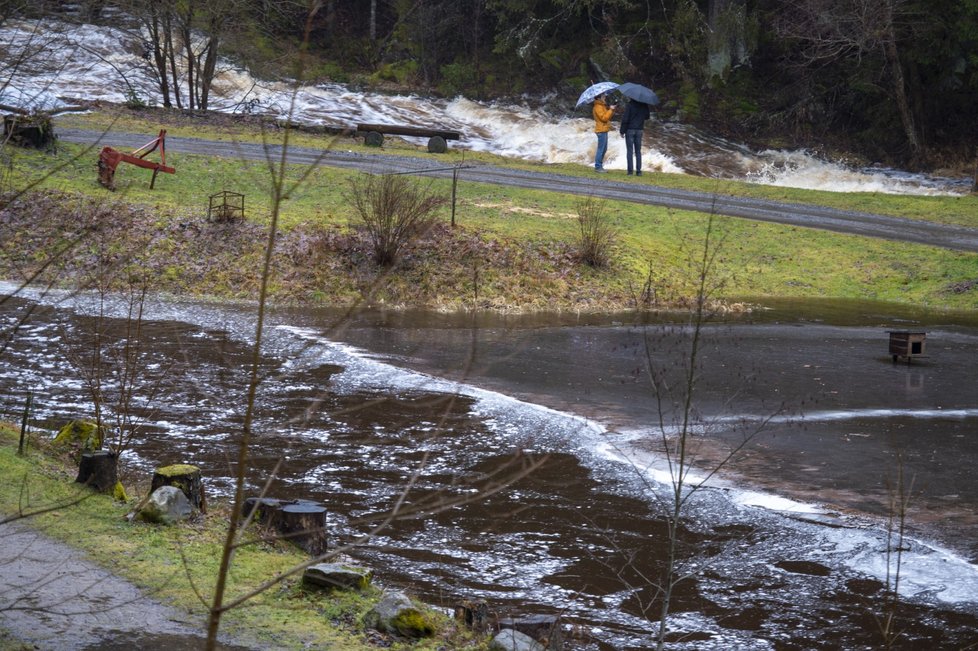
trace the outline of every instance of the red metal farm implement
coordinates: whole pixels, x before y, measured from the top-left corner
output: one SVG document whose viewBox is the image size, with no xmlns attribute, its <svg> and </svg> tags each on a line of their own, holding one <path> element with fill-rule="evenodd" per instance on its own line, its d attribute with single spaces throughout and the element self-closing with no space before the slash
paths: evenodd
<svg viewBox="0 0 978 651">
<path fill-rule="evenodd" d="M 120 152 L 106 145 L 101 151 L 98 162 L 99 182 L 110 190 L 115 190 L 114 177 L 118 164 L 123 161 L 137 166 L 154 170 L 150 186 L 153 189 L 157 175 L 160 171 L 171 174 L 175 173 L 175 168 L 166 166 L 165 155 L 165 141 L 166 129 L 161 129 L 158 136 L 150 142 L 129 154 Z M 144 158 L 159 147 L 161 163 L 157 163 Z"/>
</svg>

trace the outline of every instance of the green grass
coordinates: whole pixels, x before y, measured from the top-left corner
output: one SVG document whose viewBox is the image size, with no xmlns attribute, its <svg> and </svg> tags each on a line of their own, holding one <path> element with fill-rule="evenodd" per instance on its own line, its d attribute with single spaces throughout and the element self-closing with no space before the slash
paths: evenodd
<svg viewBox="0 0 978 651">
<path fill-rule="evenodd" d="M 124 517 L 134 503 L 122 504 L 72 482 L 76 471 L 57 456 L 51 456 L 44 441 L 33 436 L 25 456 L 17 456 L 17 434 L 12 427 L 0 425 L 0 514 L 10 515 L 54 509 L 20 521 L 33 528 L 85 552 L 91 559 L 144 589 L 156 598 L 192 614 L 201 624 L 202 633 L 207 612 L 194 589 L 210 596 L 214 585 L 228 515 L 226 506 L 213 503 L 207 516 L 175 527 L 130 522 Z M 377 648 L 367 642 L 358 624 L 363 614 L 379 599 L 380 590 L 374 586 L 363 595 L 339 591 L 328 595 L 301 587 L 301 574 L 292 577 L 224 615 L 222 629 L 263 646 L 272 644 L 277 648 L 327 648 L 342 651 Z M 265 542 L 237 549 L 230 575 L 226 602 L 308 558 L 296 548 L 280 542 Z M 393 648 L 425 650 L 442 647 L 478 649 L 482 647 L 455 628 L 441 615 L 434 615 L 441 628 L 441 635 L 416 643 L 395 640 Z M 382 578 L 384 568 L 375 568 Z"/>
<path fill-rule="evenodd" d="M 846 210 L 904 217 L 972 227 L 978 227 L 978 195 L 935 197 L 884 194 L 867 192 L 843 193 L 770 186 L 677 174 L 648 172 L 640 179 L 612 173 L 611 177 L 617 181 L 655 185 L 667 188 L 823 206 Z M 286 131 L 272 124 L 263 130 L 256 128 L 255 122 L 243 123 L 228 119 L 223 125 L 211 125 L 186 117 L 176 111 L 129 111 L 119 108 L 109 108 L 104 111 L 84 114 L 66 114 L 58 118 L 59 125 L 81 128 L 146 133 L 148 141 L 164 126 L 170 135 L 229 141 L 282 143 Z M 383 154 L 415 156 L 421 154 L 450 165 L 466 161 L 534 171 L 542 171 L 590 178 L 594 175 L 589 166 L 574 164 L 545 164 L 507 158 L 492 154 L 451 148 L 444 154 L 435 155 L 427 153 L 426 148 L 390 137 L 385 140 Z M 288 135 L 291 145 L 321 149 L 333 148 L 369 155 L 377 155 L 378 149 L 362 145 L 362 140 L 348 136 L 317 135 L 295 130 Z"/>
<path fill-rule="evenodd" d="M 707 215 L 622 202 L 606 202 L 619 233 L 611 269 L 598 272 L 567 261 L 577 236 L 576 196 L 461 181 L 458 187 L 457 233 L 504 248 L 511 261 L 459 261 L 453 249 L 419 251 L 412 270 L 386 276 L 386 302 L 450 310 L 467 304 L 457 295 L 472 288 L 463 279 L 480 265 L 479 307 L 520 309 L 595 310 L 628 309 L 651 269 L 660 299 L 679 302 L 691 293 L 687 259 L 698 250 Z M 725 238 L 716 278 L 723 281 L 720 297 L 762 297 L 871 299 L 949 309 L 975 309 L 978 305 L 978 256 L 936 248 L 727 217 L 715 218 Z M 98 152 L 66 143 L 53 154 L 6 148 L 14 164 L 5 181 L 10 189 L 36 183 L 39 189 L 59 190 L 108 202 L 120 201 L 144 207 L 156 215 L 161 229 L 176 222 L 204 221 L 210 195 L 224 189 L 245 193 L 247 220 L 256 225 L 268 224 L 270 187 L 267 166 L 261 162 L 170 153 L 166 160 L 178 170 L 174 175 L 159 174 L 154 191 L 149 189 L 150 171 L 122 164 L 117 173 L 118 193 L 109 193 L 96 183 L 94 165 Z M 664 174 L 650 174 L 641 181 L 669 187 L 814 204 L 978 227 L 978 197 L 923 197 L 806 191 Z M 322 166 L 313 171 L 281 205 L 279 228 L 284 233 L 303 233 L 311 229 L 332 229 L 349 234 L 357 224 L 343 196 L 356 172 Z M 273 299 L 347 303 L 354 299 L 353 280 L 341 287 L 336 279 L 318 278 L 318 286 L 294 290 L 276 283 Z M 545 166 L 452 150 L 437 157 L 451 164 L 466 157 L 511 167 L 589 175 L 585 166 Z M 200 137 L 259 138 L 254 127 L 175 125 L 170 132 Z M 295 133 L 294 144 L 375 153 L 350 139 Z M 176 255 L 161 278 L 161 291 L 189 291 L 180 281 L 186 263 Z M 153 133 L 145 117 L 125 115 L 112 128 Z M 107 125 L 112 115 L 72 116 L 73 125 Z M 394 142 L 383 153 L 418 155 L 418 148 Z M 450 180 L 431 180 L 432 191 L 450 194 Z M 288 179 L 296 181 L 307 171 L 298 166 L 288 168 Z M 226 291 L 219 282 L 204 293 L 220 296 Z M 261 257 L 256 249 L 243 257 L 256 265 Z M 271 130 L 265 136 L 280 139 L 284 131 Z M 445 207 L 439 217 L 447 223 L 450 209 Z M 513 277 L 513 259 L 520 276 Z M 349 262 L 333 267 L 348 270 Z"/>
</svg>

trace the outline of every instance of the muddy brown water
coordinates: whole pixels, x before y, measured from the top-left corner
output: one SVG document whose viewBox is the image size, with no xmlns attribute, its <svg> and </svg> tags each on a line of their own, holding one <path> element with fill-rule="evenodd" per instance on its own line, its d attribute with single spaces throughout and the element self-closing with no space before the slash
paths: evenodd
<svg viewBox="0 0 978 651">
<path fill-rule="evenodd" d="M 281 461 L 272 495 L 318 499 L 328 505 L 331 536 L 339 545 L 368 530 L 404 493 L 409 510 L 456 499 L 450 507 L 397 521 L 355 552 L 386 584 L 402 586 L 434 604 L 450 607 L 463 599 L 484 598 L 498 614 L 559 613 L 572 628 L 574 649 L 650 649 L 659 607 L 655 588 L 667 539 L 664 515 L 668 500 L 661 454 L 662 432 L 671 433 L 674 395 L 654 400 L 645 370 L 648 358 L 676 379 L 684 364 L 688 331 L 677 318 L 636 325 L 624 317 L 472 318 L 366 311 L 349 320 L 324 310 L 276 311 L 267 333 L 248 482 L 255 493 Z M 682 534 L 684 567 L 692 576 L 678 588 L 670 622 L 674 649 L 874 649 L 882 642 L 877 622 L 886 609 L 886 517 L 897 467 L 913 479 L 908 538 L 902 542 L 901 604 L 895 609 L 905 648 L 959 648 L 978 640 L 978 583 L 974 567 L 978 489 L 973 472 L 978 404 L 973 365 L 978 358 L 978 323 L 966 315 L 931 315 L 871 305 L 779 305 L 707 330 L 696 397 L 695 457 L 703 473 L 754 430 L 743 452 L 688 503 Z M 212 494 L 227 496 L 246 386 L 253 317 L 248 309 L 161 301 L 150 306 L 143 383 L 161 385 L 154 399 L 135 406 L 146 422 L 128 459 L 129 472 L 145 474 L 158 464 L 189 461 L 203 467 Z M 5 327 L 34 308 L 3 354 L 4 410 L 13 418 L 27 390 L 35 391 L 37 426 L 91 413 L 88 400 L 67 359 L 83 350 L 94 325 L 84 299 L 61 304 L 17 298 L 1 306 Z M 886 354 L 886 329 L 927 329 L 928 358 L 895 365 Z M 488 497 L 466 500 L 532 466 L 533 472 Z"/>
</svg>

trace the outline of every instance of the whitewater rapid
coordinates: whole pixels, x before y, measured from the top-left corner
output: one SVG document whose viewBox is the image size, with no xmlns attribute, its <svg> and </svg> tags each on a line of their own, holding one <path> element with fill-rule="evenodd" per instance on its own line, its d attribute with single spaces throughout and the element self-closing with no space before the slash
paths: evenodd
<svg viewBox="0 0 978 651">
<path fill-rule="evenodd" d="M 526 102 L 480 102 L 462 97 L 444 98 L 373 92 L 330 82 L 310 84 L 260 80 L 230 61 L 222 60 L 212 88 L 211 109 L 231 113 L 256 113 L 306 124 L 348 129 L 359 123 L 383 123 L 438 127 L 462 132 L 463 137 L 456 147 L 548 164 L 570 163 L 591 166 L 596 143 L 587 107 L 569 115 L 557 115 Z M 82 101 L 122 103 L 136 99 L 154 106 L 163 102 L 154 81 L 145 39 L 138 28 L 45 21 L 9 21 L 0 27 L 0 47 L 8 53 L 31 51 L 28 65 L 0 64 L 0 102 L 34 110 L 50 109 Z M 647 128 L 643 152 L 643 167 L 648 170 L 740 180 L 769 185 L 843 192 L 870 192 L 925 195 L 955 195 L 969 192 L 970 180 L 934 177 L 881 168 L 856 168 L 822 158 L 808 151 L 755 151 L 679 123 L 653 120 Z M 626 163 L 624 140 L 613 132 L 604 165 L 608 169 L 624 170 Z"/>
</svg>

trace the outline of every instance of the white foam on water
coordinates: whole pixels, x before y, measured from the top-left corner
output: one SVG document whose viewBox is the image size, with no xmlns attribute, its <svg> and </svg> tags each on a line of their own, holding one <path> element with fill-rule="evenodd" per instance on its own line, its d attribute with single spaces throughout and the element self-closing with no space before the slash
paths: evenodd
<svg viewBox="0 0 978 651">
<path fill-rule="evenodd" d="M 908 184 L 908 176 L 895 170 L 879 169 L 858 169 L 827 161 L 802 150 L 793 152 L 768 150 L 759 152 L 759 160 L 768 160 L 749 174 L 745 180 L 766 185 L 817 190 L 829 189 L 835 192 L 861 192 L 895 194 L 934 195 L 947 195 L 947 187 L 924 183 Z"/>
<path fill-rule="evenodd" d="M 877 519 L 852 517 L 844 520 L 845 526 L 817 526 L 818 516 L 831 513 L 815 502 L 804 502 L 744 487 L 718 476 L 708 478 L 701 470 L 690 470 L 683 481 L 687 486 L 721 488 L 721 491 L 711 491 L 711 497 L 725 495 L 731 504 L 748 509 L 757 509 L 802 520 L 809 536 L 816 536 L 808 541 L 805 548 L 830 564 L 840 563 L 853 570 L 873 577 L 883 583 L 894 580 L 897 559 L 894 551 L 887 560 L 886 545 L 895 546 L 896 540 L 887 541 L 886 524 Z M 978 603 L 978 567 L 954 552 L 932 542 L 905 536 L 903 543 L 908 549 L 900 553 L 899 592 L 903 597 L 933 599 L 948 604 L 963 604 Z M 597 454 L 610 461 L 627 465 L 663 486 L 672 487 L 675 472 L 661 457 L 633 445 L 643 438 L 658 437 L 662 434 L 634 430 L 626 433 L 608 433 L 607 439 L 596 446 Z M 814 516 L 807 521 L 804 516 Z"/>
<path fill-rule="evenodd" d="M 734 492 L 732 498 L 733 502 L 740 505 L 756 507 L 787 514 L 825 514 L 826 510 L 814 504 L 801 502 L 768 493 L 742 489 Z"/>
<path fill-rule="evenodd" d="M 753 422 L 765 422 L 773 424 L 793 423 L 797 424 L 821 422 L 839 422 L 870 419 L 883 420 L 902 418 L 912 418 L 926 420 L 963 420 L 971 418 L 978 418 L 978 408 L 943 408 L 938 407 L 926 409 L 875 408 L 813 411 L 795 415 L 766 416 L 746 414 L 719 416 L 710 421 L 715 424 Z"/>
<path fill-rule="evenodd" d="M 895 536 L 888 542 L 883 532 L 872 528 L 855 529 L 851 528 L 824 528 L 820 536 L 830 543 L 833 556 L 840 554 L 846 566 L 853 570 L 869 575 L 884 583 L 896 584 L 900 595 L 905 598 L 920 598 L 937 600 L 946 604 L 965 604 L 978 602 L 978 568 L 957 554 L 936 544 L 909 537 L 903 537 L 901 551 L 896 550 L 898 541 Z"/>
</svg>

